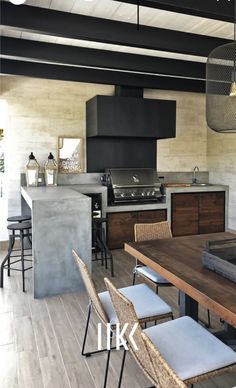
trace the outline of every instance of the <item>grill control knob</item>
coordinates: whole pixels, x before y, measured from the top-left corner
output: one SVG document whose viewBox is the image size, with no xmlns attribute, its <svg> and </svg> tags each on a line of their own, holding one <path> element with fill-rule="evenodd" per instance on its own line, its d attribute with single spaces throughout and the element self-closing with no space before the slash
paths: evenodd
<svg viewBox="0 0 236 388">
<path fill-rule="evenodd" d="M 150 194 L 150 192 L 147 192 L 146 195 L 149 196 Z"/>
<path fill-rule="evenodd" d="M 121 197 L 123 198 L 124 197 L 124 193 L 121 193 Z"/>
<path fill-rule="evenodd" d="M 145 192 L 142 192 L 141 195 L 144 196 L 145 196 Z"/>
<path fill-rule="evenodd" d="M 134 197 L 136 195 L 133 193 L 131 193 L 131 196 Z"/>
</svg>

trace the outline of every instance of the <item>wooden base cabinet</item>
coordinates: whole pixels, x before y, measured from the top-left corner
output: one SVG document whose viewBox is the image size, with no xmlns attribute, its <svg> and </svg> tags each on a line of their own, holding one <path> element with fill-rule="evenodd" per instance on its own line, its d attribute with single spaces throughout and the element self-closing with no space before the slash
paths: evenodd
<svg viewBox="0 0 236 388">
<path fill-rule="evenodd" d="M 107 220 L 108 218 L 107 227 L 107 234 L 108 248 L 112 249 L 124 248 L 124 243 L 130 241 L 134 241 L 134 225 L 137 223 L 151 223 L 165 221 L 167 218 L 167 212 L 166 208 L 161 210 L 156 210 L 132 212 L 110 213 L 107 214 Z"/>
<path fill-rule="evenodd" d="M 224 232 L 225 230 L 225 192 L 206 192 L 202 193 L 178 193 L 172 194 L 171 203 L 171 218 L 172 232 L 173 236 L 181 236 L 198 234 Z"/>
</svg>

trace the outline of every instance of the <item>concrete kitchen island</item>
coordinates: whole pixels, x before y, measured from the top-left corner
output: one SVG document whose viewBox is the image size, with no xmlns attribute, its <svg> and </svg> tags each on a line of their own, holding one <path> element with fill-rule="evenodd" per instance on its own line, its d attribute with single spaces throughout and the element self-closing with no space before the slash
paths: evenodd
<svg viewBox="0 0 236 388">
<path fill-rule="evenodd" d="M 41 298 L 46 296 L 78 291 L 83 290 L 83 284 L 75 262 L 72 255 L 72 249 L 75 249 L 91 270 L 91 199 L 75 190 L 63 186 L 59 187 L 21 187 L 22 209 L 22 214 L 32 214 L 32 239 L 33 271 L 33 292 L 35 298 Z"/>
</svg>

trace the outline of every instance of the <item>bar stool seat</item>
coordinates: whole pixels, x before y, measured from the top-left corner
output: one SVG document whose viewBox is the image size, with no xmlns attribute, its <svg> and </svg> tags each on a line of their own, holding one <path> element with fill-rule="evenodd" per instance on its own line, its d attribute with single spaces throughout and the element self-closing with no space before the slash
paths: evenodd
<svg viewBox="0 0 236 388">
<path fill-rule="evenodd" d="M 31 226 L 31 222 L 21 222 L 17 223 L 9 224 L 7 227 L 8 230 L 15 231 L 20 231 L 27 230 L 31 229 L 32 225 Z"/>
<path fill-rule="evenodd" d="M 31 216 L 30 215 L 26 216 L 28 215 L 20 215 L 16 216 L 8 217 L 7 220 L 9 222 L 17 222 L 21 223 L 22 222 L 31 220 Z"/>
<path fill-rule="evenodd" d="M 26 256 L 31 256 L 33 255 L 25 252 L 30 249 L 25 246 L 24 239 L 26 238 L 30 241 L 31 233 L 30 231 L 32 226 L 30 222 L 26 221 L 26 222 L 22 221 L 17 223 L 10 224 L 6 227 L 11 233 L 9 236 L 9 241 L 8 252 L 6 256 L 1 264 L 1 276 L 0 287 L 3 288 L 4 278 L 4 269 L 7 269 L 8 273 L 8 276 L 10 276 L 10 270 L 18 271 L 22 272 L 23 292 L 25 292 L 25 271 L 26 271 L 32 268 L 32 266 L 25 268 L 25 261 L 33 262 L 31 259 L 26 259 Z M 17 238 L 20 240 L 20 249 L 13 249 Z M 19 262 L 21 263 L 21 268 L 18 268 L 13 265 Z M 20 254 L 16 255 L 12 255 L 12 253 L 20 250 Z M 20 258 L 14 261 L 10 260 L 14 258 Z"/>
</svg>

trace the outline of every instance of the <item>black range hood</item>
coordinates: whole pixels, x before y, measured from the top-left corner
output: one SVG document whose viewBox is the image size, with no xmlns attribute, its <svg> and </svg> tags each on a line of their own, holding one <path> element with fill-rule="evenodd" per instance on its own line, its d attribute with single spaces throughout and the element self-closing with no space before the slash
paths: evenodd
<svg viewBox="0 0 236 388">
<path fill-rule="evenodd" d="M 141 88 L 116 87 L 116 91 L 115 96 L 108 96 L 98 95 L 86 102 L 86 125 L 88 138 L 95 137 L 131 138 L 162 139 L 175 137 L 176 131 L 176 101 L 153 99 L 146 99 L 142 98 L 143 89 Z"/>
<path fill-rule="evenodd" d="M 86 118 L 87 140 L 86 148 L 87 154 L 87 172 L 103 172 L 108 168 L 156 168 L 157 154 L 156 139 L 162 139 L 175 137 L 176 129 L 176 102 L 172 101 L 151 99 L 143 99 L 143 88 L 137 88 L 116 86 L 115 91 L 115 96 L 97 96 L 86 102 Z"/>
</svg>

